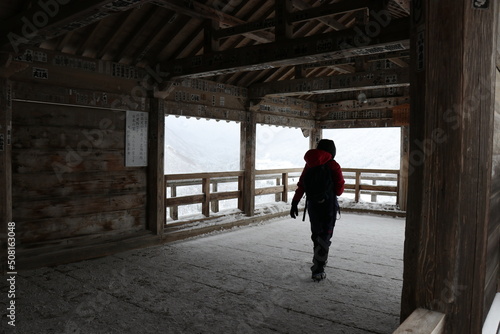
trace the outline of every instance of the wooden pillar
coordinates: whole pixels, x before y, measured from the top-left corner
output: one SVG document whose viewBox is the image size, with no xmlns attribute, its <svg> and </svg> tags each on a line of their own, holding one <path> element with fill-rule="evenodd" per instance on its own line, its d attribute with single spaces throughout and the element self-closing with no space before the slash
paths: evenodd
<svg viewBox="0 0 500 334">
<path fill-rule="evenodd" d="M 397 202 L 399 206 L 400 210 L 406 211 L 407 207 L 408 181 L 409 154 L 409 126 L 401 126 L 401 145 L 400 150 L 401 154 L 400 163 L 400 173 L 398 179 L 398 195 Z"/>
<path fill-rule="evenodd" d="M 255 208 L 255 170 L 256 148 L 256 116 L 254 111 L 249 108 L 245 122 L 241 122 L 241 135 L 240 158 L 240 168 L 244 171 L 243 188 L 243 212 L 248 216 L 253 216 Z"/>
<path fill-rule="evenodd" d="M 484 293 L 486 258 L 486 246 L 491 179 L 493 116 L 494 33 L 498 10 L 498 1 L 481 2 L 470 0 L 412 1 L 411 55 L 411 106 L 410 125 L 409 186 L 404 261 L 404 277 L 401 314 L 403 320 L 419 307 L 445 314 L 445 334 L 480 333 L 485 312 Z"/>
<path fill-rule="evenodd" d="M 316 127 L 312 129 L 311 129 L 309 137 L 309 148 L 312 149 L 316 148 L 316 147 L 318 143 L 322 138 L 322 129 L 317 127 Z"/>
<path fill-rule="evenodd" d="M 151 109 L 149 115 L 148 153 L 148 166 L 147 170 L 148 174 L 148 210 L 147 214 L 148 224 L 148 229 L 158 235 L 162 235 L 166 217 L 166 212 L 165 203 L 166 193 L 164 175 L 164 146 L 165 116 L 163 100 L 155 98 L 151 98 Z"/>
<path fill-rule="evenodd" d="M 500 35 L 500 20 L 498 20 L 497 58 L 495 106 L 495 127 L 493 138 L 492 180 L 490 203 L 489 224 L 488 229 L 489 233 L 488 238 L 487 254 L 486 255 L 487 259 L 485 295 L 485 306 L 491 305 L 495 296 L 495 292 L 500 292 L 500 201 Z"/>
<path fill-rule="evenodd" d="M 4 79 L 0 79 L 0 237 L 2 243 L 6 240 L 8 223 L 12 221 L 12 171 L 11 154 L 12 126 L 11 122 L 12 116 L 11 87 L 9 81 Z M 0 269 L 6 269 L 2 267 L 7 263 L 3 260 L 7 253 L 3 253 L 0 257 L 2 260 L 2 264 L 0 265 Z"/>
</svg>

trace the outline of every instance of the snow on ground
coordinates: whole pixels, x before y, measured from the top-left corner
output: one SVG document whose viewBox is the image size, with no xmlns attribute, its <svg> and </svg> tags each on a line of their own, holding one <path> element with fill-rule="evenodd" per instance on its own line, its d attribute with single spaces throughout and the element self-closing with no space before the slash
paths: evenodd
<svg viewBox="0 0 500 334">
<path fill-rule="evenodd" d="M 130 251 L 98 259 L 23 272 L 18 274 L 16 302 L 17 333 L 283 333 L 391 333 L 398 326 L 402 282 L 404 219 L 343 213 L 336 227 L 325 281 L 315 284 L 310 278 L 312 251 L 308 223 L 299 219 L 283 218 L 247 227 L 233 229 L 230 233 L 221 233 L 145 249 Z"/>
</svg>

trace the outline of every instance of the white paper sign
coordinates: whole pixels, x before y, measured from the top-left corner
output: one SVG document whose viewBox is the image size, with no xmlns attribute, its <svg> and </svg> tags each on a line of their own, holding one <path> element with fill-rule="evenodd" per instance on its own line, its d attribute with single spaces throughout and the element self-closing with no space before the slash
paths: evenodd
<svg viewBox="0 0 500 334">
<path fill-rule="evenodd" d="M 125 166 L 130 167 L 138 167 L 147 166 L 147 150 L 148 128 L 148 113 L 144 112 L 130 111 L 126 111 L 126 127 L 125 158 Z"/>
</svg>

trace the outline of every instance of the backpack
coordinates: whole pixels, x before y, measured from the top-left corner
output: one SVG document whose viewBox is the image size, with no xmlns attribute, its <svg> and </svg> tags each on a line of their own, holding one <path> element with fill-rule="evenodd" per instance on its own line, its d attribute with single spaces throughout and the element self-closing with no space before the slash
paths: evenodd
<svg viewBox="0 0 500 334">
<path fill-rule="evenodd" d="M 303 184 L 307 199 L 318 203 L 322 203 L 334 196 L 333 189 L 332 171 L 330 169 L 327 164 L 324 164 L 309 168 L 306 172 L 303 178 Z"/>
<path fill-rule="evenodd" d="M 335 210 L 339 215 L 338 220 L 340 217 L 340 207 L 338 203 L 336 194 L 334 192 L 334 183 L 332 177 L 332 172 L 326 162 L 325 164 L 316 166 L 308 169 L 305 174 L 302 181 L 306 195 L 306 204 L 303 217 L 304 222 L 307 210 L 307 204 L 309 200 L 314 201 L 320 204 L 331 198 L 332 196 L 335 197 Z"/>
</svg>

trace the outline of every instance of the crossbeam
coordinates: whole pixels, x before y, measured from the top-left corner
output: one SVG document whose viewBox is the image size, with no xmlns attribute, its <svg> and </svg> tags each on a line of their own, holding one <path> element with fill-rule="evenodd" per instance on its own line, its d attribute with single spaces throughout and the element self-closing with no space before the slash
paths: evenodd
<svg viewBox="0 0 500 334">
<path fill-rule="evenodd" d="M 213 20 L 229 27 L 240 26 L 246 24 L 247 22 L 217 9 L 218 8 L 211 7 L 196 1 L 166 0 L 155 0 L 153 4 L 185 15 L 203 20 L 208 19 Z M 274 41 L 274 34 L 267 32 L 257 31 L 259 32 L 250 31 L 241 33 L 246 37 L 261 43 L 266 43 Z M 213 37 L 220 38 L 217 34 Z"/>
<path fill-rule="evenodd" d="M 317 7 L 313 7 L 288 14 L 289 19 L 287 20 L 291 23 L 297 23 L 317 19 L 322 19 L 326 17 L 338 14 L 355 11 L 365 8 L 369 8 L 370 2 L 369 0 L 352 0 L 339 3 L 328 4 Z M 220 30 L 215 33 L 216 38 L 222 38 L 273 28 L 276 23 L 276 18 L 269 18 L 263 20 L 252 22 L 223 29 Z M 342 26 L 336 26 L 337 30 L 344 27 L 340 24 Z"/>
<path fill-rule="evenodd" d="M 253 85 L 249 89 L 249 96 L 252 98 L 277 95 L 282 96 L 288 96 L 310 94 L 321 94 L 348 91 L 377 89 L 384 88 L 409 86 L 409 74 L 408 70 L 396 69 L 389 70 L 362 72 L 357 73 L 333 76 L 306 78 L 258 84 Z"/>
<path fill-rule="evenodd" d="M 162 71 L 169 73 L 172 78 L 195 78 L 227 74 L 242 71 L 252 71 L 284 66 L 290 66 L 318 62 L 318 61 L 336 59 L 362 55 L 366 55 L 407 50 L 409 46 L 409 18 L 393 20 L 385 27 L 380 26 L 380 33 L 373 37 L 366 36 L 366 32 L 370 31 L 367 26 L 364 31 L 358 27 L 351 29 L 290 40 L 244 47 L 171 61 L 162 65 Z"/>
</svg>

